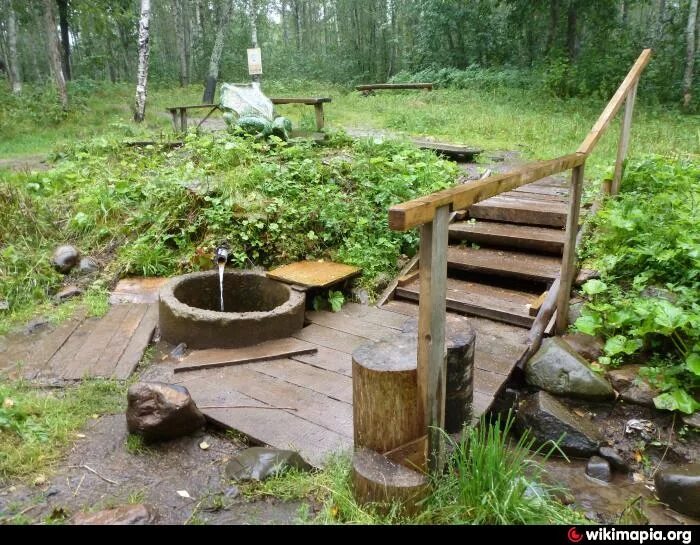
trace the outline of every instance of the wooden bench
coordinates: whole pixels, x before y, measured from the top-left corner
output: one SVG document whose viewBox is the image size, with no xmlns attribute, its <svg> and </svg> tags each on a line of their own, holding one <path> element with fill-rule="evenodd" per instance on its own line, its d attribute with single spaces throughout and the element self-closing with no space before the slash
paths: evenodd
<svg viewBox="0 0 700 545">
<path fill-rule="evenodd" d="M 194 109 L 209 108 L 209 110 L 203 119 L 201 119 L 197 125 L 197 129 L 205 122 L 214 111 L 222 108 L 217 104 L 200 104 L 196 105 L 174 106 L 166 108 L 172 117 L 173 125 L 175 131 L 187 132 L 188 124 L 187 110 Z M 325 122 L 323 108 L 323 104 L 331 102 L 331 98 L 327 97 L 301 98 L 295 97 L 283 97 L 279 98 L 269 98 L 274 105 L 299 104 L 314 106 L 316 119 L 316 127 L 319 132 L 323 130 Z"/>
<path fill-rule="evenodd" d="M 394 90 L 417 89 L 422 89 L 426 91 L 433 91 L 433 83 L 384 83 L 382 84 L 365 84 L 356 86 L 356 90 L 360 91 L 365 95 L 371 94 L 376 90 Z"/>
</svg>

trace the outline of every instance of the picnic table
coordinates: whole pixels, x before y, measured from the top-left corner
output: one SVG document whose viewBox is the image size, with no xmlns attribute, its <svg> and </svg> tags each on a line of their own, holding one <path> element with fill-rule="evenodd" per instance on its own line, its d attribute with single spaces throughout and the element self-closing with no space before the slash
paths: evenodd
<svg viewBox="0 0 700 545">
<path fill-rule="evenodd" d="M 378 83 L 376 84 L 365 84 L 356 86 L 356 90 L 360 91 L 365 95 L 371 94 L 376 90 L 394 90 L 417 89 L 422 89 L 426 91 L 432 91 L 433 87 L 433 83 Z"/>
<path fill-rule="evenodd" d="M 173 106 L 165 108 L 172 116 L 173 127 L 175 131 L 187 132 L 188 126 L 188 120 L 187 111 L 190 109 L 209 109 L 204 118 L 199 121 L 196 128 L 199 128 L 210 116 L 216 110 L 221 109 L 218 104 L 199 104 L 195 105 Z M 331 98 L 327 97 L 312 97 L 308 98 L 294 97 L 279 97 L 277 98 L 270 98 L 271 102 L 276 105 L 293 104 L 300 104 L 314 106 L 316 119 L 316 127 L 319 132 L 323 130 L 325 123 L 323 105 L 331 102 Z"/>
</svg>

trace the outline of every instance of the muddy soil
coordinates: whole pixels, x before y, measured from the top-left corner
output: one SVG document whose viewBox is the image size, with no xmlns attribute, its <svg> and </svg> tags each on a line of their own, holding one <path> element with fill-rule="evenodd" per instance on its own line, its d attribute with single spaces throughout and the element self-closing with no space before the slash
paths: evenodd
<svg viewBox="0 0 700 545">
<path fill-rule="evenodd" d="M 216 430 L 205 430 L 195 435 L 152 446 L 142 452 L 131 452 L 127 447 L 127 433 L 124 414 L 104 416 L 92 421 L 81 433 L 69 454 L 56 473 L 40 485 L 18 485 L 0 489 L 0 522 L 29 522 L 70 521 L 70 517 L 81 511 L 91 512 L 131 503 L 144 503 L 154 512 L 156 524 L 289 524 L 297 521 L 300 503 L 269 500 L 249 501 L 242 497 L 236 486 L 224 477 L 224 467 L 231 456 L 246 446 L 243 442 Z M 177 492 L 185 490 L 191 498 L 184 498 Z M 199 447 L 204 441 L 210 446 L 205 450 Z"/>
<path fill-rule="evenodd" d="M 12 158 L 0 158 L 0 170 L 6 169 L 25 172 L 38 171 L 44 171 L 52 168 L 45 155 L 29 155 L 25 156 Z"/>
</svg>

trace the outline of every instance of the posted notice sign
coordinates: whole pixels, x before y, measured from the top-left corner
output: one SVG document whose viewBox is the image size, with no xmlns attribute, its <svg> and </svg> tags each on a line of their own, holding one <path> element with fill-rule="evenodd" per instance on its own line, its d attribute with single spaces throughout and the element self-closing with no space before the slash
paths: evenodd
<svg viewBox="0 0 700 545">
<path fill-rule="evenodd" d="M 249 75 L 262 75 L 262 69 L 261 52 L 260 48 L 251 48 L 247 49 L 248 63 Z"/>
</svg>

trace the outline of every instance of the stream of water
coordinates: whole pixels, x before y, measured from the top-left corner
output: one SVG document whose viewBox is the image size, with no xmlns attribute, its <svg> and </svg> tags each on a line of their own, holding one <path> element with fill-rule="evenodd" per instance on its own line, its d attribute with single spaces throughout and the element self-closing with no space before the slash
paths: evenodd
<svg viewBox="0 0 700 545">
<path fill-rule="evenodd" d="M 220 294 L 220 311 L 224 313 L 224 304 L 223 289 L 223 285 L 224 271 L 226 263 L 221 261 L 218 265 L 219 274 Z"/>
</svg>

